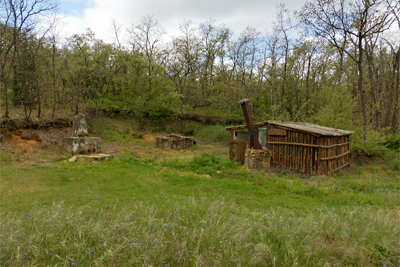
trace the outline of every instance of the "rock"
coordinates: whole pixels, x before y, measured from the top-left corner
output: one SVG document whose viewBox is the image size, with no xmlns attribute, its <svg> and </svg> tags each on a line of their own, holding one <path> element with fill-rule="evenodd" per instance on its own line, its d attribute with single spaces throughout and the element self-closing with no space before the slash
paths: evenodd
<svg viewBox="0 0 400 267">
<path fill-rule="evenodd" d="M 42 141 L 41 140 L 40 136 L 36 133 L 32 131 L 26 131 L 25 133 L 21 135 L 21 139 L 28 140 L 33 140 L 33 139 L 38 141 Z"/>
<path fill-rule="evenodd" d="M 75 162 L 79 160 L 81 158 L 77 156 L 74 156 L 67 161 L 69 162 Z"/>
<path fill-rule="evenodd" d="M 83 137 L 88 136 L 88 128 L 86 118 L 84 114 L 78 114 L 74 116 L 72 131 L 71 136 L 74 137 Z"/>
</svg>

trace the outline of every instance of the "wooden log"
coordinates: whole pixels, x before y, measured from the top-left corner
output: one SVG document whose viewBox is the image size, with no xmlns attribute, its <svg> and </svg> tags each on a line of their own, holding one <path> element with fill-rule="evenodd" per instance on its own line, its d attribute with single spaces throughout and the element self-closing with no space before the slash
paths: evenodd
<svg viewBox="0 0 400 267">
<path fill-rule="evenodd" d="M 328 174 L 332 173 L 341 169 L 351 164 L 349 163 L 347 163 L 335 169 L 328 172 Z"/>
<path fill-rule="evenodd" d="M 326 157 L 319 159 L 322 161 L 328 160 L 327 161 L 339 158 L 344 156 L 350 153 L 350 151 L 348 151 L 344 153 L 339 155 Z"/>
</svg>

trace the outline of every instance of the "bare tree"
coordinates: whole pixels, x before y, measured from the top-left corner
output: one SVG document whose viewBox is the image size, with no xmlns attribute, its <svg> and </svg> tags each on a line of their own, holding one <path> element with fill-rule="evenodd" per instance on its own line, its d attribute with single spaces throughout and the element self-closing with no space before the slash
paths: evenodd
<svg viewBox="0 0 400 267">
<path fill-rule="evenodd" d="M 376 1 L 372 0 L 316 0 L 312 3 L 307 3 L 298 14 L 303 22 L 312 30 L 317 37 L 321 37 L 329 41 L 339 52 L 343 52 L 356 63 L 358 72 L 358 88 L 360 96 L 362 111 L 364 136 L 363 134 L 364 143 L 367 139 L 368 125 L 366 97 L 364 86 L 364 71 L 363 67 L 365 46 L 366 38 L 382 33 L 390 27 L 394 21 L 394 17 L 389 11 L 389 9 L 385 1 L 381 0 Z M 345 45 L 347 39 L 351 45 Z"/>
<path fill-rule="evenodd" d="M 9 117 L 8 85 L 12 69 L 15 73 L 19 42 L 21 41 L 21 34 L 25 34 L 29 33 L 35 29 L 41 16 L 56 10 L 57 3 L 50 0 L 0 0 L 0 39 L 2 40 L 0 44 L 0 83 L 3 83 L 5 102 L 5 117 Z"/>
</svg>

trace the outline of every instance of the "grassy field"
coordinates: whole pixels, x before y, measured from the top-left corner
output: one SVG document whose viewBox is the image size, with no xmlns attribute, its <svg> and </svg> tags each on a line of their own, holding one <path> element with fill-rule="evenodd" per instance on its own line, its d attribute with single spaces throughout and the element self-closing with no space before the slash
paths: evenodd
<svg viewBox="0 0 400 267">
<path fill-rule="evenodd" d="M 133 139 L 124 145 L 134 147 L 146 154 L 128 152 L 110 161 L 94 161 L 86 160 L 70 163 L 63 158 L 42 164 L 35 163 L 22 166 L 3 157 L 1 172 L 0 266 L 399 266 L 400 254 L 400 176 L 398 170 L 398 152 L 389 152 L 385 159 L 379 159 L 327 177 L 312 177 L 305 179 L 286 173 L 252 173 L 227 159 L 224 146 L 218 146 L 217 152 L 211 153 L 211 147 L 200 145 L 187 152 L 162 152 L 140 139 Z"/>
</svg>

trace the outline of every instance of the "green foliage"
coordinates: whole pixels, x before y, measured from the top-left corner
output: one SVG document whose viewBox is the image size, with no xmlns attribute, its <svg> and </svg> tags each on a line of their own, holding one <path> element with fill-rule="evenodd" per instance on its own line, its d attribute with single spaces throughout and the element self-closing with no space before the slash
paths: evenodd
<svg viewBox="0 0 400 267">
<path fill-rule="evenodd" d="M 235 161 L 232 161 L 227 158 L 226 158 L 219 156 L 215 153 L 205 153 L 199 156 L 194 156 L 192 160 L 189 164 L 189 169 L 197 173 L 214 174 L 218 171 L 225 170 L 233 169 L 237 169 L 239 163 Z"/>
<path fill-rule="evenodd" d="M 229 144 L 230 136 L 230 132 L 226 130 L 226 127 L 221 125 L 211 125 L 203 128 L 197 132 L 195 136 L 201 141 L 213 144 L 222 144 L 226 145 Z"/>
<path fill-rule="evenodd" d="M 378 156 L 382 156 L 387 150 L 387 147 L 383 145 L 383 144 L 386 139 L 385 135 L 384 134 L 377 131 L 371 130 L 370 129 L 368 136 L 368 140 L 364 143 L 360 134 L 356 134 L 352 137 L 351 138 L 351 149 L 360 153 L 364 152 L 368 155 Z M 359 132 L 362 132 L 361 128 Z"/>
<path fill-rule="evenodd" d="M 387 137 L 387 139 L 381 144 L 383 145 L 390 149 L 399 149 L 400 147 L 400 135 L 398 134 L 394 134 L 390 133 Z"/>
</svg>

